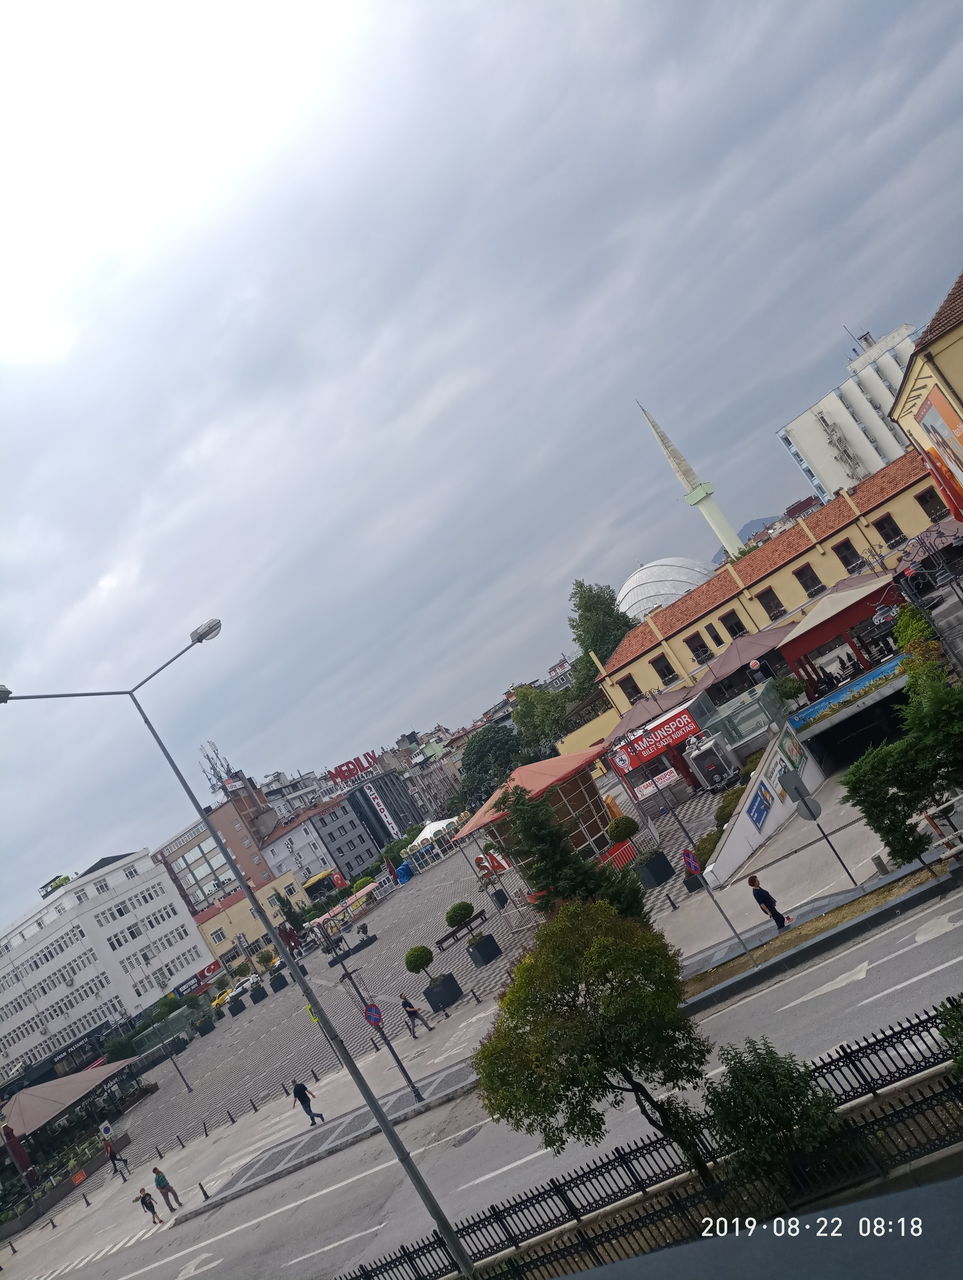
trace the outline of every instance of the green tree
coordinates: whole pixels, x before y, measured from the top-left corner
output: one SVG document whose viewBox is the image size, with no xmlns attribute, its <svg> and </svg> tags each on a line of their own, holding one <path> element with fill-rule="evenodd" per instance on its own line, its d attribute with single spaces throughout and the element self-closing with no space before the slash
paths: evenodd
<svg viewBox="0 0 963 1280">
<path fill-rule="evenodd" d="M 422 945 L 416 945 L 408 950 L 405 956 L 405 966 L 408 971 L 415 974 L 423 972 L 428 976 L 429 981 L 434 981 L 428 967 L 433 961 L 433 952 L 429 947 Z"/>
<path fill-rule="evenodd" d="M 609 840 L 615 845 L 631 839 L 639 832 L 639 823 L 630 816 L 623 815 L 613 818 L 609 823 L 606 830 Z"/>
<path fill-rule="evenodd" d="M 737 1168 L 750 1175 L 771 1179 L 788 1170 L 802 1158 L 820 1150 L 838 1133 L 840 1126 L 834 1098 L 816 1084 L 808 1067 L 792 1055 L 780 1054 L 767 1039 L 748 1039 L 744 1046 L 724 1045 L 718 1053 L 725 1073 L 717 1080 L 709 1080 L 706 1087 L 706 1108 L 710 1126 L 724 1151 L 731 1151 Z"/>
<path fill-rule="evenodd" d="M 257 953 L 255 958 L 262 971 L 266 971 L 274 961 L 275 957 L 274 951 L 269 948 L 264 948 Z"/>
<path fill-rule="evenodd" d="M 221 973 L 215 980 L 213 985 L 217 992 L 222 992 L 226 990 L 232 985 L 229 977 L 227 974 Z"/>
<path fill-rule="evenodd" d="M 284 921 L 293 929 L 299 931 L 304 925 L 304 911 L 296 907 L 290 898 L 286 895 L 279 895 L 279 910 Z"/>
<path fill-rule="evenodd" d="M 351 885 L 352 892 L 356 893 L 374 882 L 373 878 L 370 876 L 361 876 Z"/>
<path fill-rule="evenodd" d="M 233 973 L 236 978 L 242 979 L 250 975 L 252 971 L 252 967 L 250 963 L 245 960 L 234 966 Z"/>
<path fill-rule="evenodd" d="M 454 930 L 460 928 L 476 913 L 472 904 L 466 901 L 460 901 L 453 904 L 448 908 L 445 918 L 448 928 Z"/>
<path fill-rule="evenodd" d="M 534 891 L 540 895 L 536 905 L 540 911 L 549 912 L 560 902 L 574 899 L 587 902 L 598 899 L 609 901 L 622 914 L 642 920 L 646 919 L 643 892 L 638 878 L 629 870 L 614 870 L 583 857 L 575 851 L 566 828 L 558 819 L 547 797 L 533 798 L 523 787 L 514 787 L 501 797 L 512 839 L 512 851 L 523 865 L 524 875 Z"/>
<path fill-rule="evenodd" d="M 637 625 L 628 615 L 618 608 L 616 593 L 612 587 L 598 584 L 587 584 L 581 580 L 575 580 L 569 598 L 573 611 L 568 620 L 573 637 L 580 650 L 580 655 L 573 664 L 572 695 L 580 698 L 593 689 L 598 672 L 589 654 L 593 651 L 603 663 L 612 655 L 625 635 Z"/>
<path fill-rule="evenodd" d="M 940 785 L 933 765 L 922 757 L 912 735 L 894 742 L 871 748 L 849 768 L 843 777 L 846 799 L 861 811 L 867 824 L 879 836 L 893 861 L 901 866 L 923 857 L 930 847 L 931 837 L 917 827 L 919 813 L 939 797 L 933 790 Z"/>
<path fill-rule="evenodd" d="M 488 725 L 471 735 L 465 746 L 461 761 L 463 777 L 461 793 L 467 808 L 476 808 L 485 802 L 497 788 L 505 781 L 521 759 L 522 747 L 517 735 L 508 727 L 500 725 Z"/>
<path fill-rule="evenodd" d="M 902 714 L 907 737 L 903 740 L 913 745 L 906 752 L 917 757 L 920 774 L 930 776 L 930 798 L 938 802 L 951 788 L 963 788 L 963 684 L 949 684 L 941 667 L 935 672 L 931 669 L 917 672 L 917 679 Z"/>
<path fill-rule="evenodd" d="M 135 1056 L 136 1052 L 132 1036 L 110 1038 L 104 1045 L 104 1056 L 108 1062 L 117 1062 Z"/>
<path fill-rule="evenodd" d="M 517 966 L 494 1026 L 474 1056 L 483 1101 L 490 1115 L 525 1133 L 538 1134 L 548 1148 L 557 1153 L 571 1140 L 595 1146 L 606 1136 L 605 1109 L 633 1099 L 647 1124 L 682 1146 L 706 1182 L 712 1179 L 694 1135 L 693 1114 L 678 1092 L 701 1084 L 710 1045 L 680 1008 L 684 995 L 678 954 L 660 935 L 637 920 L 620 916 L 608 902 L 569 903 L 538 931 L 532 951 Z"/>
<path fill-rule="evenodd" d="M 512 719 L 525 754 L 529 761 L 545 759 L 558 754 L 555 743 L 565 735 L 565 719 L 571 704 L 567 691 L 538 688 L 523 685 L 516 687 Z"/>
</svg>

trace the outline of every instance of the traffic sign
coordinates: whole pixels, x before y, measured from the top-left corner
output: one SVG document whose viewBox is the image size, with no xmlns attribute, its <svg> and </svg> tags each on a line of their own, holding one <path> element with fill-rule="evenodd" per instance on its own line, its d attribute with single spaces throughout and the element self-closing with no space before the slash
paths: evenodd
<svg viewBox="0 0 963 1280">
<path fill-rule="evenodd" d="M 105 1122 L 100 1125 L 100 1133 L 105 1139 L 110 1137 L 112 1133 L 112 1128 L 110 1124 Z"/>
<path fill-rule="evenodd" d="M 797 799 L 796 804 L 796 811 L 799 816 L 805 820 L 816 821 L 821 815 L 822 811 L 820 802 L 814 797 L 808 794 Z"/>
<path fill-rule="evenodd" d="M 373 1003 L 370 1003 L 365 1006 L 364 1015 L 367 1022 L 371 1025 L 376 1027 L 381 1025 L 382 1019 L 382 1014 L 379 1006 Z"/>
<path fill-rule="evenodd" d="M 810 792 L 798 770 L 794 769 L 784 769 L 779 776 L 779 785 L 792 800 L 801 801 L 810 796 Z"/>
<path fill-rule="evenodd" d="M 698 859 L 692 850 L 688 849 L 684 849 L 682 855 L 684 864 L 687 870 L 690 875 L 697 875 L 701 874 L 701 868 Z"/>
</svg>

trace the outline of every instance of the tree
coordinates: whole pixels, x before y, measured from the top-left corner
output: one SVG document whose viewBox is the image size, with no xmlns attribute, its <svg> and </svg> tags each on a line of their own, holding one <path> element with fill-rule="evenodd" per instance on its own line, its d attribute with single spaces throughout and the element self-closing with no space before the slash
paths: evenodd
<svg viewBox="0 0 963 1280">
<path fill-rule="evenodd" d="M 529 761 L 541 760 L 558 754 L 555 743 L 565 735 L 565 719 L 571 705 L 570 698 L 566 691 L 537 688 L 523 684 L 515 688 L 515 703 L 512 714 L 512 719 L 525 754 Z"/>
<path fill-rule="evenodd" d="M 623 914 L 646 919 L 642 888 L 636 876 L 629 871 L 611 870 L 583 857 L 575 851 L 565 826 L 558 820 L 550 802 L 545 796 L 534 798 L 522 787 L 515 787 L 504 793 L 499 802 L 506 812 L 514 853 L 524 864 L 524 873 L 530 885 L 540 895 L 536 904 L 541 911 L 550 912 L 558 902 L 572 900 L 589 901 L 600 899 L 608 900 Z"/>
<path fill-rule="evenodd" d="M 609 839 L 613 845 L 632 839 L 639 831 L 639 823 L 630 816 L 622 815 L 612 819 L 609 823 L 606 830 Z"/>
<path fill-rule="evenodd" d="M 612 587 L 598 584 L 590 585 L 581 580 L 575 580 L 569 598 L 574 611 L 568 620 L 573 637 L 581 652 L 573 666 L 572 693 L 574 697 L 582 697 L 593 688 L 598 672 L 589 654 L 593 651 L 603 663 L 612 655 L 625 635 L 637 625 L 628 615 L 618 608 L 616 593 Z"/>
<path fill-rule="evenodd" d="M 963 787 L 963 684 L 948 684 L 942 668 L 916 669 L 916 678 L 902 717 L 907 736 L 904 741 L 912 743 L 912 752 L 919 762 L 918 769 L 922 777 L 929 776 L 931 802 L 938 802 L 950 789 Z"/>
<path fill-rule="evenodd" d="M 447 909 L 445 919 L 449 929 L 455 930 L 464 926 L 471 917 L 475 914 L 475 910 L 471 903 L 464 900 L 453 904 Z"/>
<path fill-rule="evenodd" d="M 273 962 L 275 958 L 273 950 L 269 948 L 264 948 L 257 953 L 255 958 L 262 971 L 266 971 Z"/>
<path fill-rule="evenodd" d="M 360 892 L 361 890 L 374 882 L 373 877 L 369 876 L 361 876 L 352 885 L 352 892 Z"/>
<path fill-rule="evenodd" d="M 284 921 L 297 932 L 304 926 L 304 911 L 296 907 L 286 894 L 279 897 L 279 910 Z"/>
<path fill-rule="evenodd" d="M 429 967 L 433 960 L 433 952 L 429 947 L 422 945 L 416 945 L 408 950 L 405 956 L 405 966 L 408 971 L 415 974 L 423 972 L 428 976 L 429 981 L 434 981 L 429 971 Z"/>
<path fill-rule="evenodd" d="M 242 961 L 234 967 L 233 972 L 235 977 L 239 979 L 243 979 L 251 974 L 252 970 L 251 964 L 247 961 Z"/>
<path fill-rule="evenodd" d="M 620 916 L 609 903 L 567 903 L 538 931 L 532 951 L 517 966 L 494 1026 L 474 1056 L 483 1101 L 490 1115 L 525 1133 L 536 1134 L 556 1154 L 571 1140 L 597 1146 L 606 1134 L 605 1108 L 633 1099 L 645 1121 L 660 1133 L 681 1145 L 706 1182 L 713 1180 L 694 1136 L 693 1113 L 677 1092 L 701 1084 L 710 1046 L 680 1008 L 684 995 L 678 955 L 659 934 L 637 920 Z"/>
<path fill-rule="evenodd" d="M 871 748 L 849 768 L 844 777 L 846 799 L 860 809 L 868 825 L 880 837 L 893 861 L 900 865 L 922 858 L 931 845 L 930 836 L 917 828 L 918 814 L 937 798 L 933 789 L 938 782 L 933 764 L 920 756 L 917 742 L 909 735 L 895 742 Z"/>
<path fill-rule="evenodd" d="M 230 979 L 227 974 L 221 973 L 215 980 L 214 987 L 217 992 L 222 992 L 226 990 L 232 985 Z"/>
<path fill-rule="evenodd" d="M 104 1056 L 108 1062 L 117 1062 L 135 1056 L 136 1052 L 133 1041 L 133 1037 L 129 1036 L 117 1037 L 108 1040 L 104 1046 Z"/>
<path fill-rule="evenodd" d="M 744 1046 L 724 1045 L 718 1053 L 725 1072 L 720 1079 L 707 1082 L 706 1099 L 709 1124 L 724 1151 L 734 1152 L 733 1159 L 739 1170 L 767 1180 L 790 1169 L 799 1159 L 818 1151 L 836 1135 L 840 1126 L 834 1098 L 816 1084 L 808 1067 L 792 1055 L 779 1054 L 767 1039 L 748 1039 Z"/>
<path fill-rule="evenodd" d="M 511 729 L 501 725 L 488 725 L 473 734 L 466 743 L 462 757 L 462 769 L 463 777 L 461 793 L 467 808 L 477 808 L 506 780 L 521 759 L 521 744 L 517 736 Z"/>
</svg>

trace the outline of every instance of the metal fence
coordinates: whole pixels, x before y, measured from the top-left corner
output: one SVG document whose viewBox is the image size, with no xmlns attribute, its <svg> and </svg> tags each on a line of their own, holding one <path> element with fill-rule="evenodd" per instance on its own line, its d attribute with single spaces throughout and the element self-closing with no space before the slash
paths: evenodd
<svg viewBox="0 0 963 1280">
<path fill-rule="evenodd" d="M 455 1224 L 470 1255 L 480 1262 L 566 1226 L 573 1229 L 564 1242 L 544 1245 L 489 1271 L 492 1276 L 554 1275 L 630 1256 L 692 1237 L 706 1194 L 703 1189 L 647 1197 L 645 1208 L 623 1214 L 588 1234 L 578 1224 L 590 1216 L 690 1171 L 690 1162 L 673 1142 L 661 1137 L 618 1148 L 524 1194 L 507 1199 Z M 864 1182 L 911 1159 L 927 1155 L 963 1138 L 963 1088 L 955 1082 L 940 1082 L 892 1104 L 878 1103 L 856 1121 L 847 1121 L 843 1139 L 815 1168 L 798 1167 L 792 1172 L 791 1204 Z M 809 1066 L 816 1081 L 842 1105 L 946 1063 L 951 1054 L 938 1029 L 940 1010 L 931 1009 L 817 1059 Z M 443 1240 L 436 1234 L 344 1275 L 338 1280 L 438 1280 L 456 1270 Z M 745 1183 L 726 1192 L 756 1204 L 765 1201 L 761 1188 Z M 714 1160 L 725 1154 L 705 1135 L 704 1146 Z M 710 1202 L 718 1214 L 718 1198 Z"/>
</svg>

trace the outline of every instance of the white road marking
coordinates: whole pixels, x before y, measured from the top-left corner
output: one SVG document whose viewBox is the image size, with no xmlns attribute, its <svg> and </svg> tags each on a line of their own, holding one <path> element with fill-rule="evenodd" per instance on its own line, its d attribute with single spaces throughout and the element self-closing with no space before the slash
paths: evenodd
<svg viewBox="0 0 963 1280">
<path fill-rule="evenodd" d="M 214 1268 L 222 1263 L 223 1259 L 217 1259 L 200 1265 L 206 1257 L 214 1257 L 211 1254 L 203 1253 L 191 1263 L 185 1265 L 178 1274 L 177 1280 L 188 1280 L 188 1278 Z"/>
<path fill-rule="evenodd" d="M 108 1252 L 112 1254 L 132 1242 L 134 1237 L 124 1237 L 110 1248 Z"/>
<path fill-rule="evenodd" d="M 912 978 L 889 988 L 860 1002 L 858 1007 L 873 1002 L 902 989 L 917 983 L 933 974 L 957 964 L 963 962 L 963 953 L 938 966 L 928 969 L 923 973 L 919 974 Z"/>
<path fill-rule="evenodd" d="M 786 975 L 777 982 L 738 999 L 724 1007 L 699 1018 L 698 1022 L 703 1023 L 716 1017 L 731 1013 L 734 1009 L 770 993 L 776 986 L 808 976 L 819 969 L 827 965 L 840 962 L 845 956 L 837 954 L 816 963 L 799 969 Z M 847 948 L 847 955 L 892 933 L 906 928 L 908 924 L 912 925 L 914 921 L 903 919 L 886 929 L 875 931 L 863 941 L 854 944 Z M 946 908 L 946 904 L 941 902 L 922 910 L 914 917 L 916 921 Z M 892 959 L 898 953 L 893 953 L 884 959 Z"/>
<path fill-rule="evenodd" d="M 287 1262 L 282 1265 L 291 1266 L 308 1259 L 381 1230 L 386 1225 L 383 1223 L 370 1229 L 356 1233 Z"/>
<path fill-rule="evenodd" d="M 541 1156 L 549 1154 L 548 1149 L 539 1149 L 529 1155 L 491 1172 L 457 1188 L 460 1191 L 476 1186 Z"/>
<path fill-rule="evenodd" d="M 790 1009 L 809 1000 L 820 997 L 854 982 L 861 981 L 865 978 L 870 966 L 868 962 L 864 962 L 825 984 L 780 1007 L 777 1011 L 779 1012 Z"/>
</svg>

